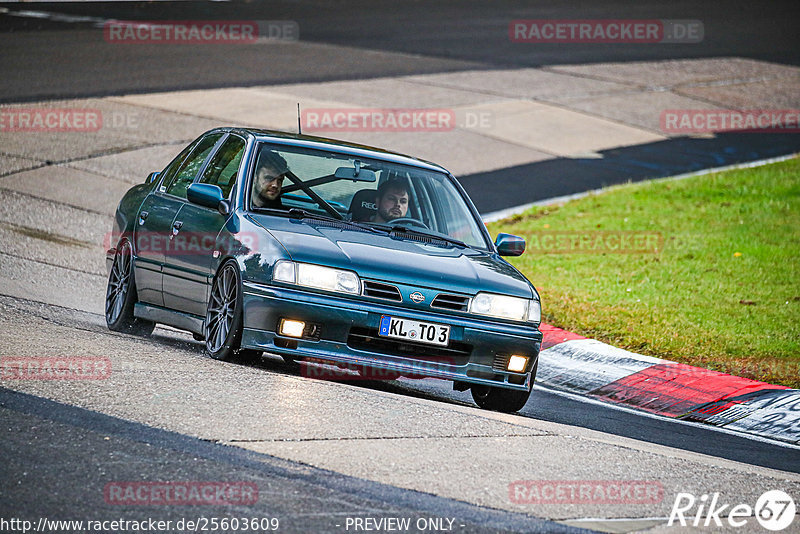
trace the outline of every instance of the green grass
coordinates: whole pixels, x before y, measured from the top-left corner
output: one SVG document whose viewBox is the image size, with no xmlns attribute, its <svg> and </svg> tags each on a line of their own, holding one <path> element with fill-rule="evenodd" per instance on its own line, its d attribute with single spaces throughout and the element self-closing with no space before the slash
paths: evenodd
<svg viewBox="0 0 800 534">
<path fill-rule="evenodd" d="M 604 192 L 560 205 L 533 209 L 512 218 L 488 224 L 493 237 L 500 231 L 524 236 L 530 243 L 524 256 L 510 260 L 540 289 L 544 322 L 633 351 L 796 388 L 800 386 L 800 159 L 794 159 L 752 169 L 741 169 L 678 180 L 669 180 L 612 187 Z M 663 240 L 657 253 L 542 253 L 541 237 L 551 231 L 564 231 L 597 237 L 600 232 L 658 232 Z"/>
</svg>

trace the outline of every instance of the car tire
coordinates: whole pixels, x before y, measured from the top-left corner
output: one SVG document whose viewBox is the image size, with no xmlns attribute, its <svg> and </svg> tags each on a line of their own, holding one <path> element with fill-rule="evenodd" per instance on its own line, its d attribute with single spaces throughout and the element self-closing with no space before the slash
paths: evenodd
<svg viewBox="0 0 800 534">
<path fill-rule="evenodd" d="M 108 328 L 112 331 L 137 335 L 147 336 L 151 334 L 156 326 L 154 322 L 135 317 L 133 312 L 135 304 L 138 300 L 133 269 L 133 255 L 132 246 L 128 240 L 120 242 L 117 248 L 108 281 L 105 303 L 105 315 Z"/>
<path fill-rule="evenodd" d="M 531 388 L 526 391 L 522 391 L 496 387 L 479 385 L 474 385 L 470 388 L 473 399 L 480 408 L 495 411 L 510 413 L 516 412 L 522 409 L 528 401 L 536 375 L 538 367 L 538 358 L 531 373 Z"/>
<path fill-rule="evenodd" d="M 228 260 L 219 270 L 213 281 L 204 324 L 204 332 L 206 351 L 210 357 L 219 360 L 247 363 L 260 360 L 261 351 L 240 348 L 243 323 L 243 302 L 241 286 L 241 277 L 238 264 L 233 260 Z"/>
<path fill-rule="evenodd" d="M 240 363 L 247 364 L 255 364 L 260 362 L 263 354 L 263 352 L 259 350 L 249 349 L 239 349 L 235 357 L 236 361 Z"/>
</svg>

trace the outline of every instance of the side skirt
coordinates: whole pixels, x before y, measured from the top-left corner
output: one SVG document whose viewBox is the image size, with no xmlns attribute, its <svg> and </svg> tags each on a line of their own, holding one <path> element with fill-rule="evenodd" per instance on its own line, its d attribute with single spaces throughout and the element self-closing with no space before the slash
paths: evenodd
<svg viewBox="0 0 800 534">
<path fill-rule="evenodd" d="M 189 331 L 200 335 L 204 335 L 204 318 L 193 315 L 148 304 L 140 303 L 136 303 L 134 309 L 134 316 L 140 318 L 167 325 L 180 329 Z"/>
</svg>

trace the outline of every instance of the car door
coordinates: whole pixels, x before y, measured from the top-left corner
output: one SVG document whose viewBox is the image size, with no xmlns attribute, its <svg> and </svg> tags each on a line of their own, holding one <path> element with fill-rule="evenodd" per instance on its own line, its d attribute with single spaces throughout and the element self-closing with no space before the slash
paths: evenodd
<svg viewBox="0 0 800 534">
<path fill-rule="evenodd" d="M 135 270 L 138 297 L 140 301 L 164 307 L 163 288 L 163 270 L 166 256 L 166 252 L 169 248 L 172 234 L 172 225 L 179 210 L 185 202 L 185 190 L 193 180 L 215 145 L 224 134 L 220 133 L 213 133 L 199 139 L 170 164 L 163 174 L 160 184 L 145 200 L 140 210 L 134 233 L 136 255 Z"/>
<path fill-rule="evenodd" d="M 165 258 L 164 279 L 164 299 L 167 307 L 198 316 L 205 316 L 209 287 L 214 274 L 213 270 L 217 239 L 229 215 L 223 215 L 217 210 L 187 202 L 180 208 L 173 224 L 174 238 Z M 246 144 L 244 138 L 230 133 L 221 143 L 203 170 L 198 182 L 216 185 L 220 187 L 225 198 L 230 200 L 239 171 Z"/>
<path fill-rule="evenodd" d="M 185 159 L 200 140 L 200 138 L 186 147 L 166 168 L 160 175 L 159 183 L 154 192 L 147 196 L 140 209 L 137 222 L 134 228 L 134 251 L 135 255 L 134 268 L 138 299 L 142 302 L 163 306 L 162 285 L 162 271 L 166 242 L 158 242 L 166 239 L 166 231 L 174 218 L 175 212 L 175 207 L 156 192 L 165 190 L 165 185 L 169 184 Z"/>
</svg>

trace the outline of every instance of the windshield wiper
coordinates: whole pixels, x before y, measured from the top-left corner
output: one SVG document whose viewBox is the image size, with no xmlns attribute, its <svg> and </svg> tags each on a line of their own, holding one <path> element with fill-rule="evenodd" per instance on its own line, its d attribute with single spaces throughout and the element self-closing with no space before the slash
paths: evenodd
<svg viewBox="0 0 800 534">
<path fill-rule="evenodd" d="M 385 230 L 391 233 L 400 234 L 407 234 L 428 237 L 439 240 L 464 248 L 471 248 L 465 243 L 457 239 L 435 232 L 428 232 L 411 228 L 401 225 L 396 225 L 374 224 L 371 226 Z"/>
<path fill-rule="evenodd" d="M 310 212 L 305 210 L 301 208 L 291 208 L 288 212 L 288 217 L 295 219 L 302 219 L 307 218 L 319 220 L 331 220 L 339 222 L 342 219 L 338 219 L 329 215 L 324 215 Z"/>
<path fill-rule="evenodd" d="M 326 215 L 309 212 L 300 208 L 291 208 L 288 213 L 289 217 L 295 219 L 311 219 L 327 221 L 333 221 L 344 224 L 374 233 L 388 233 L 370 225 L 362 224 L 358 222 L 344 219 L 339 219 Z"/>
</svg>

